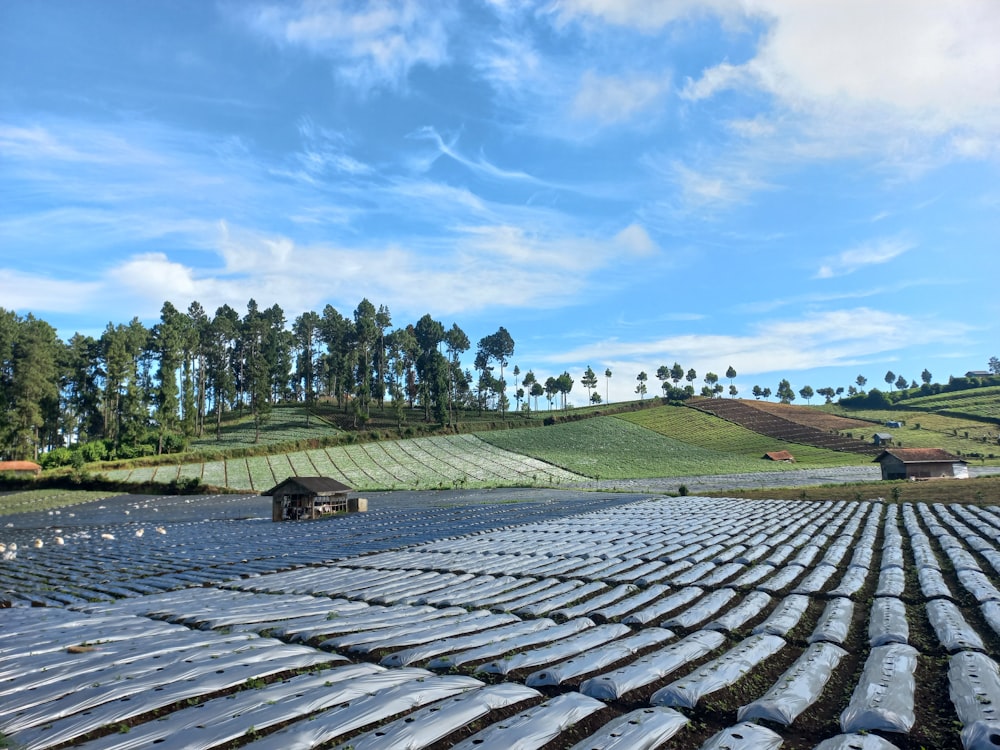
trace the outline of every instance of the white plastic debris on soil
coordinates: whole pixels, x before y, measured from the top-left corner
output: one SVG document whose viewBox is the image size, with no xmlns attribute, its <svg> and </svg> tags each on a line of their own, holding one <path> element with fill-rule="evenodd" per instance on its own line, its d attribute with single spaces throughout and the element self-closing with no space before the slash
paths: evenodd
<svg viewBox="0 0 1000 750">
<path fill-rule="evenodd" d="M 915 678 L 914 672 L 917 664 L 917 651 L 910 645 L 895 643 L 872 648 L 847 707 L 839 717 L 843 732 L 880 731 L 907 734 L 915 722 L 914 706 Z"/>
</svg>

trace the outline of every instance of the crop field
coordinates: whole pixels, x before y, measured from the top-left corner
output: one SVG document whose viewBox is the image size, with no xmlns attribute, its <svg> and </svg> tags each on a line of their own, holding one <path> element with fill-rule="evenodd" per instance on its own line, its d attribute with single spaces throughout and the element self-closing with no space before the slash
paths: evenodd
<svg viewBox="0 0 1000 750">
<path fill-rule="evenodd" d="M 965 455 L 971 453 L 1000 456 L 1000 445 L 997 440 L 1000 435 L 1000 425 L 928 412 L 893 409 L 889 410 L 849 410 L 851 414 L 870 421 L 867 429 L 851 431 L 855 438 L 861 436 L 869 440 L 875 432 L 889 432 L 906 447 L 938 447 L 953 453 Z M 887 421 L 900 421 L 904 425 L 900 428 L 888 428 L 884 426 Z"/>
<path fill-rule="evenodd" d="M 266 423 L 260 428 L 258 444 L 270 444 L 337 436 L 343 433 L 339 429 L 315 414 L 310 415 L 308 426 L 306 424 L 307 413 L 305 407 L 280 405 L 273 408 Z M 191 446 L 195 450 L 213 450 L 231 448 L 244 448 L 255 443 L 256 432 L 252 419 L 249 415 L 239 419 L 230 419 L 223 424 L 219 439 L 216 438 L 214 421 L 206 417 L 205 431 L 203 437 L 192 440 Z"/>
<path fill-rule="evenodd" d="M 666 408 L 628 415 L 628 419 L 620 417 L 602 417 L 540 428 L 485 433 L 480 436 L 492 444 L 510 451 L 522 453 L 559 466 L 578 474 L 605 479 L 641 478 L 783 470 L 788 467 L 761 459 L 765 450 L 772 450 L 775 442 L 752 434 L 719 420 L 713 424 L 737 440 L 737 445 L 712 447 L 686 442 L 643 426 L 635 421 L 648 418 L 654 420 L 658 414 L 694 410 Z M 814 456 L 821 462 L 815 465 L 843 465 L 861 462 L 858 456 L 837 457 L 830 451 L 814 449 L 802 452 L 803 457 Z M 706 431 L 693 429 L 693 439 L 711 443 Z M 803 447 L 797 445 L 794 450 L 797 459 Z M 692 416 L 692 424 L 698 423 L 699 416 Z"/>
<path fill-rule="evenodd" d="M 862 460 L 859 456 L 800 444 L 783 442 L 756 433 L 712 415 L 696 410 L 665 406 L 655 409 L 627 414 L 618 417 L 682 442 L 719 452 L 727 452 L 758 458 L 768 451 L 788 450 L 795 456 L 796 461 L 811 466 L 837 466 L 858 464 Z"/>
<path fill-rule="evenodd" d="M 266 512 L 266 504 L 255 496 L 186 498 L 124 496 L 82 505 L 58 546 L 43 514 L 19 517 L 6 538 L 22 547 L 16 559 L 0 561 L 0 588 L 10 607 L 0 613 L 0 740 L 25 748 L 353 748 L 544 748 L 548 750 L 608 748 L 963 750 L 992 747 L 1000 730 L 1000 506 L 914 502 L 745 500 L 734 498 L 657 498 L 551 492 L 548 498 L 505 504 L 502 493 L 461 504 L 375 504 L 370 512 L 317 522 L 273 524 L 263 520 L 196 520 L 224 516 L 228 506 Z"/>
<path fill-rule="evenodd" d="M 453 435 L 394 441 L 380 441 L 270 455 L 151 467 L 106 470 L 102 473 L 111 480 L 131 482 L 154 480 L 162 482 L 199 476 L 208 485 L 243 491 L 265 491 L 290 476 L 322 475 L 334 478 L 358 490 L 427 489 L 446 487 L 539 486 L 571 485 L 584 480 L 583 476 L 534 458 L 503 450 L 472 435 Z"/>
<path fill-rule="evenodd" d="M 60 517 L 68 506 L 79 504 L 102 499 L 118 494 L 101 491 L 69 491 L 57 489 L 40 489 L 35 490 L 5 493 L 0 493 L 0 516 L 31 511 L 53 511 L 53 516 L 58 509 Z"/>
<path fill-rule="evenodd" d="M 933 411 L 943 410 L 966 413 L 971 415 L 993 419 L 1000 419 L 1000 387 L 992 386 L 982 388 L 923 396 L 908 399 L 905 404 Z"/>
</svg>

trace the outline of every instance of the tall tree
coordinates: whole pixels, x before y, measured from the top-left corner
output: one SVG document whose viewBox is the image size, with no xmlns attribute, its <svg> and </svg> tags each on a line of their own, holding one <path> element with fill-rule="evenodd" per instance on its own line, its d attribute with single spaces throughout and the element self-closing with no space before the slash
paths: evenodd
<svg viewBox="0 0 1000 750">
<path fill-rule="evenodd" d="M 732 386 L 733 381 L 737 376 L 737 372 L 734 367 L 731 365 L 729 365 L 725 374 L 726 378 L 730 380 L 730 385 Z"/>
<path fill-rule="evenodd" d="M 610 404 L 609 392 L 609 388 L 610 380 L 612 377 L 612 371 L 610 368 L 606 368 L 605 372 L 606 386 L 606 393 L 605 400 Z"/>
<path fill-rule="evenodd" d="M 161 307 L 160 322 L 152 329 L 152 347 L 159 362 L 158 383 L 154 416 L 157 426 L 158 440 L 157 453 L 163 453 L 165 442 L 169 436 L 178 431 L 180 418 L 180 403 L 177 377 L 182 363 L 182 356 L 188 331 L 188 319 L 168 301 Z"/>
<path fill-rule="evenodd" d="M 806 385 L 800 389 L 799 393 L 807 402 L 807 404 L 811 405 L 811 398 L 815 395 L 812 386 Z"/>
<path fill-rule="evenodd" d="M 567 398 L 572 389 L 574 382 L 568 371 L 564 371 L 561 375 L 556 378 L 556 384 L 559 394 L 561 395 L 562 409 L 567 409 Z"/>
<path fill-rule="evenodd" d="M 460 360 L 462 354 L 469 350 L 471 343 L 467 335 L 455 322 L 445 335 L 445 345 L 448 358 L 448 369 L 449 387 L 448 392 L 449 424 L 456 423 L 455 412 L 456 404 L 458 403 L 460 391 L 468 385 L 462 369 Z M 515 377 L 518 371 L 515 367 Z"/>
<path fill-rule="evenodd" d="M 930 385 L 933 379 L 933 374 L 926 368 L 922 371 L 921 376 L 922 382 L 927 385 Z"/>
<path fill-rule="evenodd" d="M 9 348 L 9 359 L 3 368 L 10 373 L 5 389 L 7 393 L 2 439 L 2 451 L 15 459 L 37 459 L 42 448 L 51 448 L 58 440 L 59 366 L 62 345 L 52 327 L 46 322 L 35 318 L 30 313 L 25 317 L 16 320 Z"/>
<path fill-rule="evenodd" d="M 795 400 L 795 393 L 787 379 L 782 379 L 779 384 L 776 393 L 778 398 L 781 403 L 788 404 Z"/>
<path fill-rule="evenodd" d="M 888 370 L 884 378 L 885 382 L 890 386 L 890 390 L 892 390 L 894 384 L 896 379 L 896 375 L 890 370 Z"/>
<path fill-rule="evenodd" d="M 587 389 L 588 399 L 588 403 L 590 400 L 592 389 L 596 388 L 598 380 L 597 375 L 590 366 L 588 366 L 580 382 Z"/>
<path fill-rule="evenodd" d="M 206 414 L 207 392 L 207 382 L 206 363 L 210 321 L 204 308 L 199 302 L 194 301 L 188 306 L 187 314 L 189 321 L 189 338 L 188 345 L 185 349 L 184 375 L 182 405 L 186 432 L 190 435 L 196 434 L 200 437 L 203 433 Z"/>
<path fill-rule="evenodd" d="M 715 388 L 719 380 L 719 376 L 713 372 L 707 372 L 704 378 L 704 381 L 709 390 L 711 396 L 713 397 L 716 393 Z"/>
<path fill-rule="evenodd" d="M 640 371 L 636 378 L 637 384 L 635 391 L 639 396 L 641 401 L 647 391 L 646 383 L 648 379 L 648 374 L 644 371 Z"/>
<path fill-rule="evenodd" d="M 235 355 L 241 322 L 237 311 L 227 304 L 219 307 L 207 328 L 206 352 L 207 386 L 211 393 L 211 401 L 215 417 L 215 432 L 216 440 L 221 440 L 222 415 L 225 410 L 234 406 L 237 396 L 237 383 Z"/>
<path fill-rule="evenodd" d="M 540 389 L 538 393 L 534 393 L 534 387 L 537 383 L 536 376 L 532 370 L 528 370 L 521 383 L 529 396 L 535 396 L 535 400 L 534 409 L 537 410 L 537 396 L 542 395 L 544 389 Z"/>
<path fill-rule="evenodd" d="M 322 320 L 315 311 L 308 311 L 299 315 L 294 321 L 292 330 L 297 354 L 295 370 L 296 391 L 300 393 L 305 405 L 305 424 L 309 426 L 310 414 L 316 403 L 316 378 L 319 367 L 319 359 L 321 348 L 320 328 Z"/>
</svg>

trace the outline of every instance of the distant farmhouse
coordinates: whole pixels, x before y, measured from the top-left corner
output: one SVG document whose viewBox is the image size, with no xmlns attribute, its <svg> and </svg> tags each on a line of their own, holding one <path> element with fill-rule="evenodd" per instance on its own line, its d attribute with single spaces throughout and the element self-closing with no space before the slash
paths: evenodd
<svg viewBox="0 0 1000 750">
<path fill-rule="evenodd" d="M 894 448 L 884 450 L 872 460 L 881 465 L 882 480 L 911 479 L 927 479 L 950 478 L 963 479 L 969 477 L 967 462 L 941 449 L 931 448 Z"/>
<path fill-rule="evenodd" d="M 34 462 L 17 460 L 18 461 L 0 461 L 0 473 L 10 473 L 16 476 L 37 476 L 42 472 L 42 467 Z"/>
<path fill-rule="evenodd" d="M 351 488 L 333 479 L 325 477 L 306 477 L 292 476 L 262 494 L 272 497 L 272 520 L 276 522 L 294 520 L 308 520 L 326 517 L 339 513 L 367 511 L 367 498 L 349 497 Z"/>
<path fill-rule="evenodd" d="M 993 373 L 988 370 L 974 370 L 966 372 L 965 377 L 970 378 L 975 378 L 992 377 Z"/>
<path fill-rule="evenodd" d="M 782 450 L 778 451 L 773 451 L 765 453 L 762 458 L 764 458 L 772 461 L 791 462 L 795 461 L 793 454 L 786 450 Z"/>
<path fill-rule="evenodd" d="M 873 434 L 873 444 L 876 446 L 880 446 L 892 444 L 893 440 L 893 437 L 891 433 L 883 432 L 878 432 Z"/>
</svg>

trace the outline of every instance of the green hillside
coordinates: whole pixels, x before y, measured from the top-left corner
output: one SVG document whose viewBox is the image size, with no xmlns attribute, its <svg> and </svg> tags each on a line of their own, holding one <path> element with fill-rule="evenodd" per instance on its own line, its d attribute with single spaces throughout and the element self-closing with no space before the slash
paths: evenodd
<svg viewBox="0 0 1000 750">
<path fill-rule="evenodd" d="M 660 408 L 619 416 L 623 419 L 684 443 L 718 452 L 734 453 L 744 457 L 759 458 L 767 451 L 788 450 L 794 455 L 797 463 L 809 467 L 855 465 L 867 461 L 863 456 L 781 441 L 755 433 L 745 428 L 709 414 L 692 409 L 666 406 Z"/>
<path fill-rule="evenodd" d="M 718 419 L 708 427 L 709 415 L 698 415 L 694 410 L 672 407 L 663 407 L 620 417 L 599 417 L 582 421 L 554 425 L 539 429 L 527 429 L 481 434 L 482 439 L 507 450 L 524 454 L 580 474 L 605 479 L 643 478 L 781 470 L 795 467 L 858 464 L 864 457 L 793 446 L 796 457 L 801 451 L 805 462 L 792 465 L 775 463 L 761 459 L 764 452 L 788 447 Z M 676 412 L 700 426 L 691 429 L 689 443 L 671 435 L 666 412 Z M 651 429 L 633 420 L 648 419 L 652 422 L 663 419 L 663 431 Z M 671 431 L 683 434 L 686 428 L 679 424 Z M 712 429 L 720 430 L 720 438 L 710 437 Z"/>
</svg>

